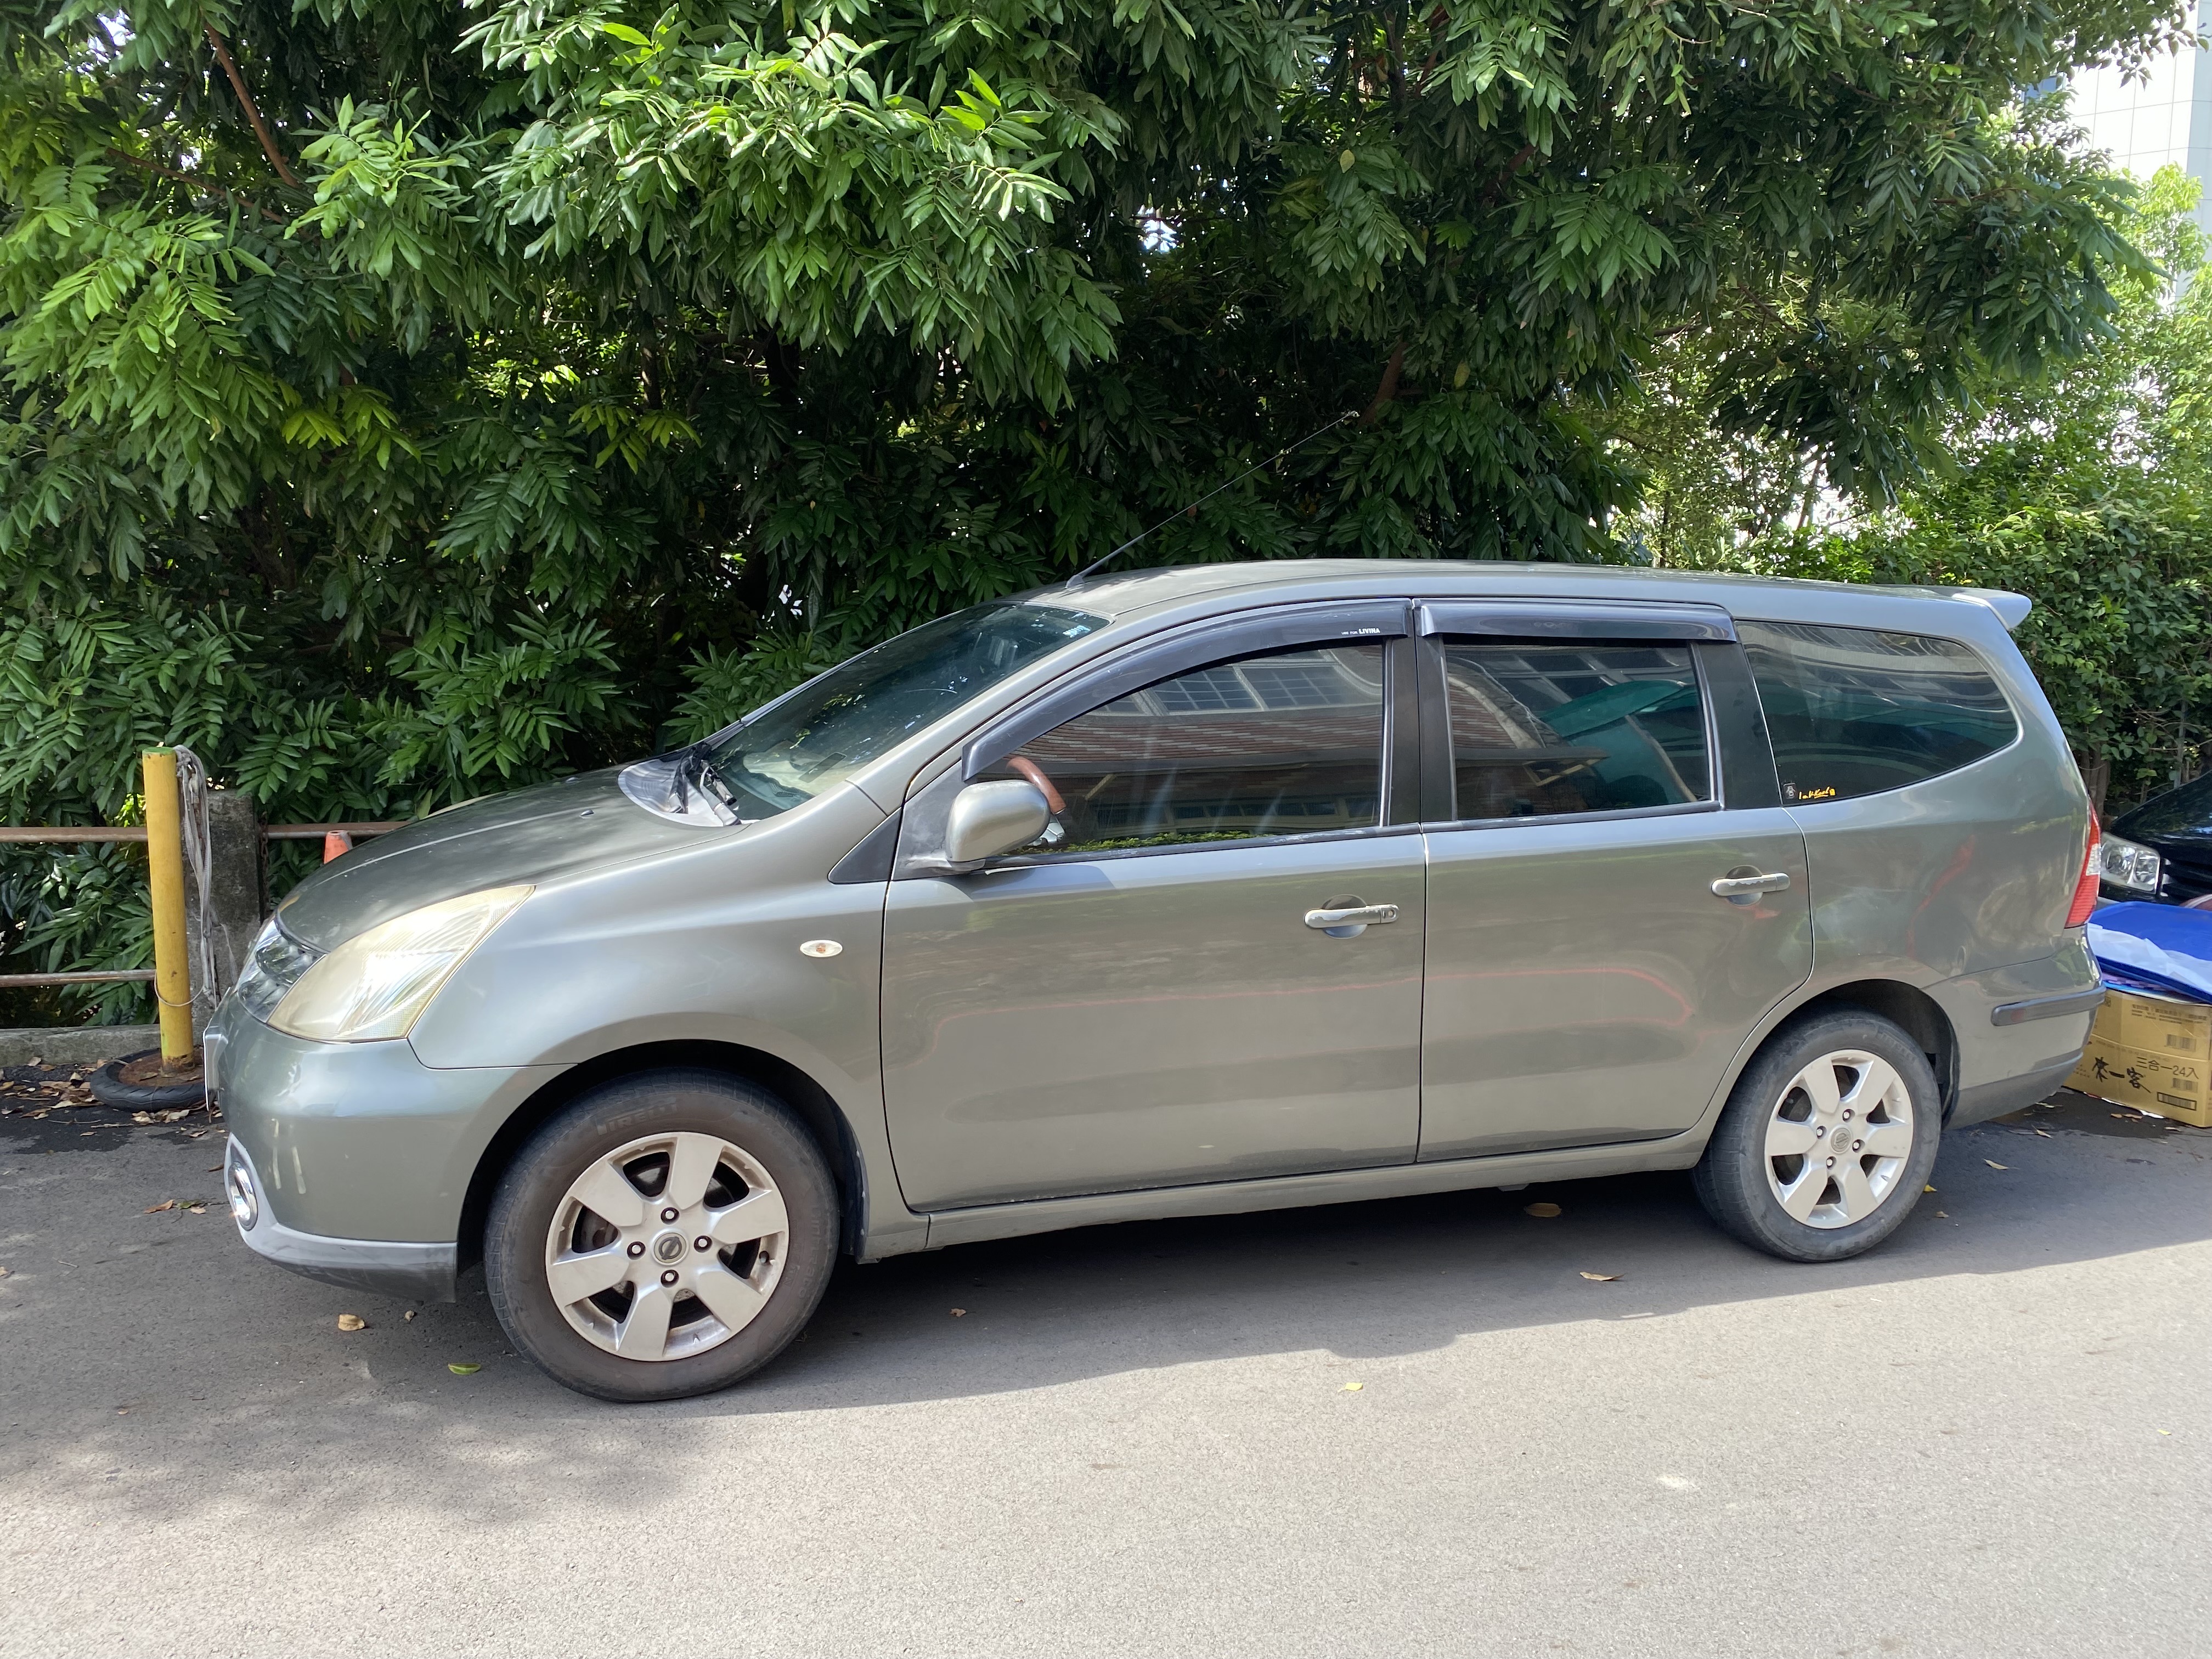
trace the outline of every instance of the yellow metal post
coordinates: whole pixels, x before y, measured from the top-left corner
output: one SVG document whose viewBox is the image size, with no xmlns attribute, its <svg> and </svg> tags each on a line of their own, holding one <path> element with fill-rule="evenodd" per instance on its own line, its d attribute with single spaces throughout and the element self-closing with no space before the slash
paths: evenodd
<svg viewBox="0 0 2212 1659">
<path fill-rule="evenodd" d="M 143 752 L 143 762 L 158 1012 L 163 1069 L 183 1066 L 194 1052 L 191 980 L 186 938 L 180 804 L 175 750 L 164 747 Z"/>
</svg>

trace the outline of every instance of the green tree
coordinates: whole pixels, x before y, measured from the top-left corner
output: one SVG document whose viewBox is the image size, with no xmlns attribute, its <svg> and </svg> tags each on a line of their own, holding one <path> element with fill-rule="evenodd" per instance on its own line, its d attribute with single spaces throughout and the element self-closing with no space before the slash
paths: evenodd
<svg viewBox="0 0 2212 1659">
<path fill-rule="evenodd" d="M 2212 709 L 2212 286 L 2200 278 L 2206 248 L 2192 219 L 2197 185 L 2171 167 L 2149 183 L 2123 228 L 2155 263 L 2116 279 L 2119 307 L 2111 333 L 2080 358 L 2029 384 L 1989 380 L 1937 433 L 1944 464 L 1905 489 L 1896 502 L 1839 530 L 1774 534 L 1685 561 L 1852 580 L 1951 583 L 2020 590 L 2037 602 L 2019 637 L 2066 729 L 2094 797 L 2112 808 L 2140 800 L 2200 771 Z"/>
<path fill-rule="evenodd" d="M 2182 36 L 2167 0 L 1458 0 L 1435 7 L 1291 0 L 784 0 L 635 9 L 608 0 L 491 0 L 461 10 L 401 0 L 0 0 L 0 800 L 9 821 L 61 822 L 125 812 L 136 748 L 181 738 L 277 817 L 390 816 L 645 749 L 712 726 L 809 667 L 946 607 L 1057 576 L 1347 409 L 1360 417 L 1159 534 L 1154 561 L 1315 554 L 1601 557 L 1639 477 L 1595 423 L 1667 341 L 1753 313 L 1774 321 L 1729 370 L 1729 420 L 1850 479 L 1898 476 L 1916 422 L 1977 374 L 2022 373 L 2076 352 L 2106 325 L 2112 273 L 2133 267 L 2109 185 L 2015 118 L 2014 90 L 2103 56 L 2160 51 Z M 131 959 L 119 854 L 0 860 L 13 959 Z"/>
</svg>

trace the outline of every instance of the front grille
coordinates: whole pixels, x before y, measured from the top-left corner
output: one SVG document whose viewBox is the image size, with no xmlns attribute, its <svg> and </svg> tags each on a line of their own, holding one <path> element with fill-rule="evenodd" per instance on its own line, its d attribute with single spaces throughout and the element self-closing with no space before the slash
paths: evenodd
<svg viewBox="0 0 2212 1659">
<path fill-rule="evenodd" d="M 2170 902 L 2185 903 L 2212 892 L 2212 861 L 2179 860 L 2166 854 L 2160 896 Z"/>
</svg>

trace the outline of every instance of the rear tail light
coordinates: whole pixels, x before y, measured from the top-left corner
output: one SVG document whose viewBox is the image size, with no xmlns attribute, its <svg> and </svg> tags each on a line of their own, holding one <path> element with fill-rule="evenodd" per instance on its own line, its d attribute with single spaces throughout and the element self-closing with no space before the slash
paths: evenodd
<svg viewBox="0 0 2212 1659">
<path fill-rule="evenodd" d="M 2098 863 L 2100 839 L 2100 827 L 2093 808 L 2089 822 L 2089 830 L 2081 872 L 2065 925 L 2069 928 L 2084 925 L 2091 915 L 2100 892 Z"/>
</svg>

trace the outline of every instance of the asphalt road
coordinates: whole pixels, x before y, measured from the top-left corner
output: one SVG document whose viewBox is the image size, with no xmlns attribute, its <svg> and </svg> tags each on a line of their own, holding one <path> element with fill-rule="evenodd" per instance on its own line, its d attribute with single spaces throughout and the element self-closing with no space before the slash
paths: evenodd
<svg viewBox="0 0 2212 1659">
<path fill-rule="evenodd" d="M 422 1310 L 293 1278 L 247 1255 L 223 1213 L 148 1206 L 218 1194 L 219 1133 L 0 1118 L 0 1654 L 1050 1655 L 1795 1655 L 2201 1656 L 2212 1649 L 2212 1134 L 2167 1129 L 2069 1096 L 2061 1106 L 1953 1136 L 1919 1212 L 1882 1251 L 1838 1267 L 1785 1267 L 1718 1237 L 1678 1176 L 1091 1231 L 843 1268 L 806 1339 L 755 1382 L 720 1397 L 656 1407 L 610 1407 L 567 1394 L 507 1351 L 480 1290 Z"/>
</svg>

